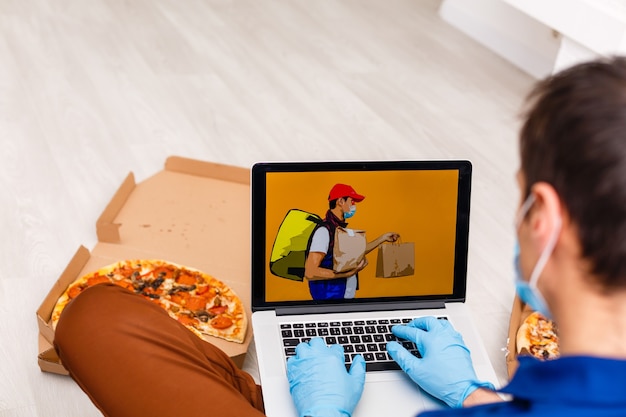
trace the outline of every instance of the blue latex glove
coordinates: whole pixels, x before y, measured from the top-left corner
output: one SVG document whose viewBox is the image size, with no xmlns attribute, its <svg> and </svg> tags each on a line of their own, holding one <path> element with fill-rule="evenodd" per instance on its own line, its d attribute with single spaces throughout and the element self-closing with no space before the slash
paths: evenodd
<svg viewBox="0 0 626 417">
<path fill-rule="evenodd" d="M 344 366 L 344 353 L 343 346 L 339 345 L 328 346 L 321 338 L 314 338 L 308 343 L 300 343 L 296 349 L 296 356 L 288 359 L 287 366 L 287 375 L 290 385 L 290 392 L 300 416 L 327 417 L 335 416 L 350 417 L 358 402 L 364 389 L 365 375 L 365 361 L 361 355 L 355 356 L 349 374 Z"/>
<path fill-rule="evenodd" d="M 491 383 L 478 381 L 471 360 L 469 351 L 465 345 L 461 335 L 457 332 L 447 320 L 439 320 L 433 317 L 423 317 L 414 320 L 406 325 L 393 326 L 392 333 L 397 337 L 414 342 L 422 357 L 418 358 L 409 353 L 403 346 L 396 342 L 389 342 L 387 348 L 390 355 L 410 377 L 415 382 L 427 392 L 452 407 L 461 407 L 465 399 L 475 390 L 480 387 L 495 389 Z"/>
</svg>

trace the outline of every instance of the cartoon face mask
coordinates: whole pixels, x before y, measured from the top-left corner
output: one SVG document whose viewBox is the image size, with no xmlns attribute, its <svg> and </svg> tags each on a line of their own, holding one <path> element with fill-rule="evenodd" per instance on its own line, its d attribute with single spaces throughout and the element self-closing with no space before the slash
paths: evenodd
<svg viewBox="0 0 626 417">
<path fill-rule="evenodd" d="M 349 218 L 353 217 L 356 212 L 356 205 L 351 205 L 350 207 L 350 211 L 344 213 L 344 219 L 349 219 Z"/>
</svg>

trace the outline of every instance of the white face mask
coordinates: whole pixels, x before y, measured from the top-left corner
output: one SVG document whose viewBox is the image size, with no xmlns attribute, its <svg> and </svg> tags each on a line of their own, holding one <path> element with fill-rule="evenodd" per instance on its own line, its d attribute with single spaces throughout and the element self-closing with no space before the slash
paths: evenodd
<svg viewBox="0 0 626 417">
<path fill-rule="evenodd" d="M 537 286 L 538 279 L 542 272 L 553 251 L 561 229 L 561 224 L 562 220 L 558 216 L 554 229 L 533 270 L 530 278 L 528 282 L 523 280 L 519 259 L 519 244 L 516 242 L 515 256 L 514 260 L 516 276 L 515 283 L 517 293 L 521 300 L 527 304 L 534 310 L 539 312 L 548 318 L 551 318 L 551 313 L 543 296 Z M 516 230 L 518 230 L 523 220 L 527 214 L 535 200 L 534 196 L 531 193 L 522 206 L 516 218 Z"/>
</svg>

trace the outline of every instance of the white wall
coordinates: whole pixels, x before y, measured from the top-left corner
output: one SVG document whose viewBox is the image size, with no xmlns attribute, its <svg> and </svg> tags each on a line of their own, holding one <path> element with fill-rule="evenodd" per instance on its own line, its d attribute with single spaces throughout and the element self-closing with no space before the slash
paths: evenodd
<svg viewBox="0 0 626 417">
<path fill-rule="evenodd" d="M 626 3 L 614 0 L 444 0 L 441 5 L 439 11 L 441 17 L 474 39 L 500 55 L 534 77 L 540 78 L 580 61 L 603 55 L 626 54 Z"/>
</svg>

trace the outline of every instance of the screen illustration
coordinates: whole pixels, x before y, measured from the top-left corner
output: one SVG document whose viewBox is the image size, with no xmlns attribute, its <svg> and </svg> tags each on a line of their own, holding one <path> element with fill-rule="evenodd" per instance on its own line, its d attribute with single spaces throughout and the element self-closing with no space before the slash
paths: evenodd
<svg viewBox="0 0 626 417">
<path fill-rule="evenodd" d="M 429 294 L 447 294 L 452 292 L 454 268 L 458 174 L 457 170 L 430 170 L 426 171 L 394 170 L 388 171 L 290 172 L 273 172 L 266 175 L 266 301 L 323 300 L 386 297 Z"/>
</svg>

